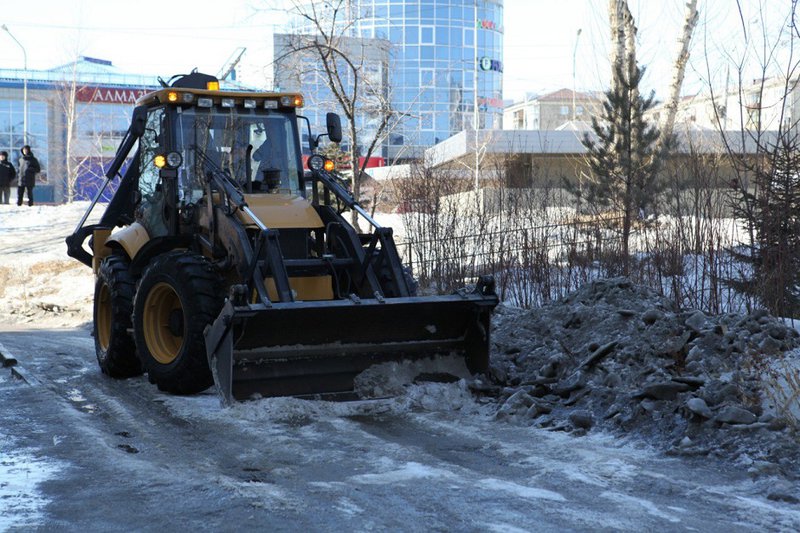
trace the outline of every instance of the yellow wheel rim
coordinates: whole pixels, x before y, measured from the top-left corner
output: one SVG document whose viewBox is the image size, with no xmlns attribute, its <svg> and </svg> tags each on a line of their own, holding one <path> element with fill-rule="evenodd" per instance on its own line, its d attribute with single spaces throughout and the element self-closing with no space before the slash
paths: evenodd
<svg viewBox="0 0 800 533">
<path fill-rule="evenodd" d="M 100 290 L 96 304 L 97 307 L 95 321 L 96 334 L 98 343 L 104 351 L 108 350 L 110 343 L 111 333 L 112 313 L 111 298 L 110 291 L 107 284 L 103 283 Z"/>
<path fill-rule="evenodd" d="M 173 362 L 180 352 L 183 342 L 183 312 L 179 296 L 169 283 L 162 282 L 155 285 L 148 294 L 144 304 L 143 319 L 144 336 L 150 353 L 155 360 L 162 364 L 169 364 Z M 180 326 L 176 327 L 175 318 L 179 317 Z"/>
</svg>

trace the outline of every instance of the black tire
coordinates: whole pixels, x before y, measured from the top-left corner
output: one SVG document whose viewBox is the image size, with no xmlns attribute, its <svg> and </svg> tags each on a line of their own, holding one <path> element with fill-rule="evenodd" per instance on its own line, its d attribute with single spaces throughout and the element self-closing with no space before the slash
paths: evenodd
<svg viewBox="0 0 800 533">
<path fill-rule="evenodd" d="M 98 271 L 95 287 L 93 317 L 93 333 L 97 360 L 102 372 L 113 378 L 126 378 L 141 375 L 143 371 L 137 354 L 134 340 L 130 332 L 132 325 L 131 319 L 135 289 L 135 283 L 130 274 L 128 261 L 123 256 L 111 255 L 103 260 Z"/>
<path fill-rule="evenodd" d="M 208 365 L 203 331 L 218 315 L 224 302 L 221 279 L 211 264 L 203 257 L 195 253 L 174 251 L 155 258 L 143 273 L 134 300 L 133 320 L 135 341 L 142 366 L 147 373 L 150 382 L 156 384 L 160 390 L 175 394 L 194 394 L 202 391 L 213 385 L 213 377 Z"/>
</svg>

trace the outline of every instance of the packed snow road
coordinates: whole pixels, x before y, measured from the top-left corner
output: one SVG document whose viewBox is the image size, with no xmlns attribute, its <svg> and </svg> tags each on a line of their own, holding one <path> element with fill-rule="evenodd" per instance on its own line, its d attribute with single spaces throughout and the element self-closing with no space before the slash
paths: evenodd
<svg viewBox="0 0 800 533">
<path fill-rule="evenodd" d="M 343 403 L 289 399 L 263 399 L 222 409 L 213 390 L 195 397 L 172 397 L 159 392 L 143 378 L 116 382 L 101 375 L 94 360 L 92 340 L 86 328 L 50 330 L 22 329 L 0 333 L 0 351 L 17 359 L 27 382 L 14 378 L 6 368 L 0 375 L 0 530 L 140 531 L 206 530 L 235 531 L 276 530 L 335 531 L 347 530 L 476 531 L 661 530 L 736 531 L 800 529 L 800 511 L 793 505 L 767 500 L 753 491 L 752 481 L 740 472 L 661 456 L 599 434 L 578 438 L 562 433 L 517 427 L 492 419 L 490 410 L 458 383 L 412 385 L 393 399 Z"/>
</svg>

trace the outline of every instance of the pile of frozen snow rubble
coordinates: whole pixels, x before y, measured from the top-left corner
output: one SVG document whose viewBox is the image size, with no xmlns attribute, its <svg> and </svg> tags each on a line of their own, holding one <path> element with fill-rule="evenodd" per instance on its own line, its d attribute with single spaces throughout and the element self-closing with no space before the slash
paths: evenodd
<svg viewBox="0 0 800 533">
<path fill-rule="evenodd" d="M 800 337 L 795 329 L 761 311 L 743 315 L 707 316 L 699 311 L 681 311 L 670 301 L 621 277 L 590 283 L 561 300 L 530 311 L 500 306 L 494 317 L 492 377 L 500 384 L 497 417 L 511 422 L 581 434 L 596 428 L 642 439 L 675 455 L 717 458 L 744 466 L 754 476 L 778 476 L 792 482 L 800 480 L 800 445 L 797 438 L 798 360 Z M 789 485 L 771 494 L 773 498 L 800 504 L 800 495 Z"/>
</svg>

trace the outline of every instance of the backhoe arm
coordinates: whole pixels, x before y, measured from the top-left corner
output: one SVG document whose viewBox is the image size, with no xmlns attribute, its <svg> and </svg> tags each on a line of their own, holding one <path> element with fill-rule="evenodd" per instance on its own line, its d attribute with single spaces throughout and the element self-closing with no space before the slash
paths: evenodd
<svg viewBox="0 0 800 533">
<path fill-rule="evenodd" d="M 88 236 L 98 227 L 114 228 L 126 215 L 132 216 L 133 208 L 133 198 L 132 193 L 139 174 L 138 164 L 131 165 L 126 172 L 106 211 L 98 224 L 83 226 L 110 182 L 119 175 L 119 171 L 136 143 L 144 132 L 146 123 L 147 109 L 144 105 L 134 109 L 132 122 L 116 152 L 115 157 L 105 174 L 105 181 L 100 188 L 72 234 L 66 238 L 67 250 L 68 255 L 80 261 L 88 266 L 92 266 L 92 255 L 83 248 L 83 244 Z"/>
</svg>

